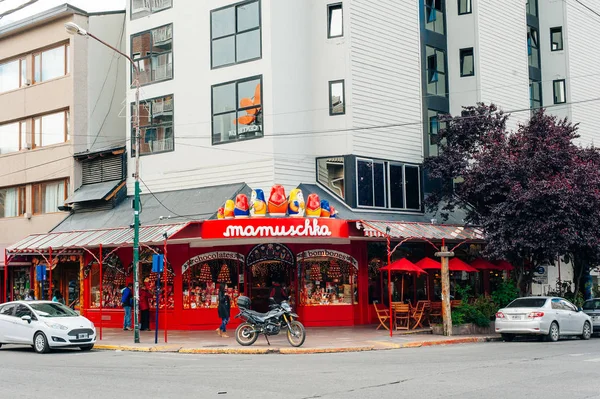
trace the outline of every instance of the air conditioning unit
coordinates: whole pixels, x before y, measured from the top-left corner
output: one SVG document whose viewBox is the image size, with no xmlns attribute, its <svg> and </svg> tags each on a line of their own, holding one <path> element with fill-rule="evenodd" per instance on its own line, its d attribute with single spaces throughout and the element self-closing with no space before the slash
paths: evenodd
<svg viewBox="0 0 600 399">
<path fill-rule="evenodd" d="M 27 212 L 26 211 L 23 215 L 25 219 L 29 219 L 27 220 L 31 219 L 32 215 L 31 213 Z"/>
</svg>

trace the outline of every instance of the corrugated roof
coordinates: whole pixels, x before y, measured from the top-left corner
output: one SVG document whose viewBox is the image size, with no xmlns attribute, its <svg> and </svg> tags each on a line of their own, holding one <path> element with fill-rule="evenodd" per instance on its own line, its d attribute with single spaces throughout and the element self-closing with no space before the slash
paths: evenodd
<svg viewBox="0 0 600 399">
<path fill-rule="evenodd" d="M 63 249 L 82 247 L 94 248 L 102 244 L 103 247 L 116 247 L 120 245 L 133 243 L 133 228 L 125 227 L 127 228 L 121 228 L 75 231 L 67 232 L 57 232 L 31 235 L 7 248 L 9 253 L 26 252 L 29 250 L 45 251 L 51 248 L 55 251 Z M 140 235 L 139 240 L 141 244 L 159 243 L 163 241 L 165 232 L 169 237 L 182 229 L 188 223 L 178 223 L 176 224 L 170 224 L 143 226 L 140 227 Z"/>
<path fill-rule="evenodd" d="M 389 227 L 389 236 L 393 238 L 422 238 L 430 240 L 439 240 L 443 239 L 460 241 L 465 240 L 483 241 L 485 238 L 481 229 L 473 227 L 466 227 L 454 225 L 443 225 L 422 223 L 374 221 L 368 220 L 362 220 L 357 222 L 357 227 L 361 230 L 363 230 L 366 237 L 385 237 Z"/>
<path fill-rule="evenodd" d="M 121 180 L 115 180 L 111 181 L 92 184 L 83 185 L 72 194 L 64 203 L 70 204 L 80 202 L 99 200 L 105 199 L 115 188 L 121 184 Z"/>
</svg>

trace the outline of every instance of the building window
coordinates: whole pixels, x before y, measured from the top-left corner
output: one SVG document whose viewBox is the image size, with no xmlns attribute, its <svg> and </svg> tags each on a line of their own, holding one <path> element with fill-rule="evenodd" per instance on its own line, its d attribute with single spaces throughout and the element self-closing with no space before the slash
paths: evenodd
<svg viewBox="0 0 600 399">
<path fill-rule="evenodd" d="M 527 0 L 526 5 L 526 12 L 527 14 L 535 17 L 536 15 L 537 17 L 537 5 L 538 1 L 536 0 Z"/>
<path fill-rule="evenodd" d="M 69 51 L 70 47 L 67 43 L 63 45 L 36 53 L 33 54 L 34 64 L 34 82 L 38 83 L 64 76 L 70 72 L 69 57 Z"/>
<path fill-rule="evenodd" d="M 341 115 L 345 114 L 345 85 L 344 80 L 339 80 L 335 81 L 329 81 L 329 111 L 330 115 Z"/>
<path fill-rule="evenodd" d="M 14 90 L 27 85 L 27 64 L 26 59 L 18 59 L 0 64 L 0 93 Z"/>
<path fill-rule="evenodd" d="M 25 213 L 26 201 L 26 187 L 20 186 L 21 187 L 0 188 L 0 218 L 4 218 L 21 216 Z"/>
<path fill-rule="evenodd" d="M 263 137 L 263 115 L 262 92 L 262 75 L 249 78 L 212 86 L 212 143 L 216 144 Z"/>
<path fill-rule="evenodd" d="M 439 132 L 446 127 L 444 123 L 439 121 L 440 112 L 434 110 L 428 109 L 428 114 L 427 125 L 429 156 L 435 156 L 439 155 L 438 147 L 439 141 Z"/>
<path fill-rule="evenodd" d="M 427 79 L 427 93 L 440 96 L 446 96 L 446 81 L 445 58 L 445 53 L 441 50 L 426 45 Z"/>
<path fill-rule="evenodd" d="M 68 179 L 63 179 L 61 180 L 34 184 L 32 189 L 33 195 L 33 214 L 40 214 L 59 212 L 58 206 L 63 206 L 69 191 L 69 184 Z"/>
<path fill-rule="evenodd" d="M 540 55 L 539 50 L 538 31 L 532 27 L 528 27 L 527 40 L 528 58 L 529 62 L 529 66 L 532 67 L 540 68 Z"/>
<path fill-rule="evenodd" d="M 465 77 L 474 76 L 474 59 L 473 48 L 466 48 L 464 49 L 460 49 L 460 76 Z"/>
<path fill-rule="evenodd" d="M 425 21 L 426 29 L 440 34 L 444 34 L 444 15 L 443 0 L 425 0 Z"/>
<path fill-rule="evenodd" d="M 342 3 L 338 3 L 334 4 L 330 4 L 327 6 L 328 18 L 328 38 L 343 37 L 343 12 Z"/>
<path fill-rule="evenodd" d="M 44 115 L 33 119 L 33 132 L 32 148 L 34 148 L 67 142 L 69 139 L 69 111 L 66 110 L 55 113 Z"/>
<path fill-rule="evenodd" d="M 211 11 L 211 36 L 212 68 L 214 68 L 255 60 L 261 58 L 261 28 L 260 1 L 254 1 L 246 2 Z"/>
<path fill-rule="evenodd" d="M 563 42 L 562 27 L 557 27 L 553 28 L 550 28 L 551 46 L 551 51 L 558 51 L 563 50 Z"/>
<path fill-rule="evenodd" d="M 420 168 L 417 166 L 409 165 L 393 162 L 373 160 L 357 159 L 357 192 L 358 206 L 363 207 L 384 208 L 404 210 L 421 210 L 420 182 Z"/>
<path fill-rule="evenodd" d="M 529 83 L 530 97 L 530 108 L 533 110 L 541 108 L 542 104 L 541 81 L 531 80 L 531 78 Z"/>
<path fill-rule="evenodd" d="M 563 79 L 561 80 L 554 80 L 553 83 L 553 88 L 554 104 L 559 104 L 566 103 L 566 87 L 565 80 Z"/>
<path fill-rule="evenodd" d="M 458 0 L 458 14 L 460 15 L 471 14 L 472 12 L 472 0 Z"/>
<path fill-rule="evenodd" d="M 344 157 L 330 157 L 328 158 L 321 158 L 317 159 L 317 181 L 336 195 L 341 199 L 345 199 L 345 176 Z"/>
<path fill-rule="evenodd" d="M 173 30 L 171 24 L 133 35 L 131 39 L 131 56 L 138 66 L 139 72 L 140 85 L 171 79 L 173 76 L 173 49 L 172 42 Z M 134 70 L 132 69 L 131 80 L 135 78 Z"/>
<path fill-rule="evenodd" d="M 173 95 L 166 96 L 145 100 L 140 102 L 139 112 L 140 118 L 140 155 L 155 154 L 174 150 L 174 135 L 173 131 L 174 125 L 174 107 Z M 132 156 L 135 156 L 136 147 L 135 132 L 133 122 L 135 118 L 135 104 L 132 104 Z"/>
<path fill-rule="evenodd" d="M 172 6 L 173 0 L 131 0 L 131 19 L 135 19 L 173 7 Z"/>
</svg>

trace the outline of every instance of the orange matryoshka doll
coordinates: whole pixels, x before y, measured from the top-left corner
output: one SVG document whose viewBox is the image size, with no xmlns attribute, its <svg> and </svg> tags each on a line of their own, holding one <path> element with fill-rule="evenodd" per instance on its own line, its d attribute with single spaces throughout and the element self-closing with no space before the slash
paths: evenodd
<svg viewBox="0 0 600 399">
<path fill-rule="evenodd" d="M 224 219 L 224 207 L 220 207 L 219 209 L 218 207 L 217 215 L 217 219 Z"/>
<path fill-rule="evenodd" d="M 227 219 L 232 219 L 234 218 L 234 214 L 235 204 L 233 200 L 230 199 L 226 201 L 224 209 L 224 218 Z"/>
<path fill-rule="evenodd" d="M 286 214 L 288 203 L 285 193 L 284 187 L 280 185 L 274 185 L 271 190 L 268 202 L 268 208 L 270 216 L 277 217 L 284 217 Z"/>
<path fill-rule="evenodd" d="M 311 217 L 313 218 L 320 217 L 321 215 L 321 202 L 318 195 L 314 193 L 309 194 L 309 195 L 307 199 L 306 208 L 306 213 L 307 217 Z"/>
</svg>

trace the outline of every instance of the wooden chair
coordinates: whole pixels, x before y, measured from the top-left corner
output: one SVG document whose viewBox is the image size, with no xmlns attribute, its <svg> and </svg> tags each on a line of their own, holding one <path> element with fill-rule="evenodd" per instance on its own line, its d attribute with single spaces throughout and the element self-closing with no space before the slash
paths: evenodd
<svg viewBox="0 0 600 399">
<path fill-rule="evenodd" d="M 442 318 L 442 302 L 431 302 L 430 308 L 430 312 L 429 314 L 430 320 L 437 320 Z"/>
<path fill-rule="evenodd" d="M 427 316 L 427 313 L 431 305 L 430 305 L 429 301 L 423 301 L 418 301 L 416 307 L 412 308 L 411 314 L 411 318 L 414 323 L 412 329 L 419 327 L 423 328 L 424 327 L 422 323 L 424 322 Z"/>
<path fill-rule="evenodd" d="M 376 330 L 380 329 L 382 327 L 386 329 L 387 330 L 389 330 L 389 319 L 390 321 L 389 309 L 384 308 L 383 305 L 379 305 L 375 303 L 373 305 L 377 316 L 379 321 L 379 324 Z"/>
<path fill-rule="evenodd" d="M 451 300 L 451 309 L 453 309 L 462 305 L 462 300 Z"/>
<path fill-rule="evenodd" d="M 411 310 L 410 305 L 401 303 L 393 303 L 392 307 L 394 315 L 394 322 L 396 330 L 410 330 Z"/>
</svg>

